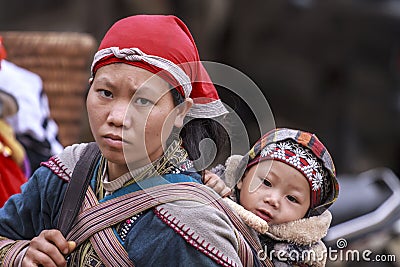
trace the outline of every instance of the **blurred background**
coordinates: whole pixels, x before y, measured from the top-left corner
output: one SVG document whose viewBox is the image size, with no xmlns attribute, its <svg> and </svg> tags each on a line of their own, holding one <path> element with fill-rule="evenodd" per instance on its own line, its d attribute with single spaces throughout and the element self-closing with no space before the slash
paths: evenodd
<svg viewBox="0 0 400 267">
<path fill-rule="evenodd" d="M 175 14 L 187 23 L 197 43 L 202 60 L 215 61 L 229 65 L 248 75 L 261 89 L 269 102 L 278 127 L 296 127 L 314 132 L 325 142 L 332 153 L 339 173 L 355 173 L 379 166 L 391 167 L 398 174 L 400 170 L 400 91 L 399 87 L 400 61 L 399 48 L 400 42 L 400 2 L 381 0 L 283 0 L 279 1 L 255 0 L 250 3 L 242 0 L 151 0 L 143 1 L 121 0 L 68 0 L 16 0 L 12 1 L 0 0 L 0 31 L 67 31 L 88 33 L 98 42 L 110 25 L 123 16 L 144 13 Z M 259 137 L 250 130 L 251 144 Z M 233 100 L 221 92 L 223 100 L 228 103 Z M 252 121 L 251 116 L 245 121 Z"/>
<path fill-rule="evenodd" d="M 370 169 L 384 167 L 392 170 L 398 178 L 400 171 L 400 0 L 253 0 L 148 0 L 144 1 L 122 0 L 16 0 L 10 1 L 0 0 L 0 33 L 5 36 L 4 42 L 11 58 L 28 66 L 28 57 L 34 53 L 51 54 L 54 48 L 49 49 L 34 42 L 35 38 L 26 33 L 18 37 L 6 33 L 18 31 L 34 32 L 71 32 L 84 34 L 75 38 L 58 39 L 58 46 L 79 43 L 76 39 L 85 39 L 85 50 L 76 45 L 55 53 L 64 54 L 68 59 L 58 60 L 65 66 L 77 67 L 76 62 L 83 58 L 77 52 L 84 51 L 84 61 L 80 66 L 80 74 L 73 72 L 42 76 L 47 87 L 63 80 L 66 84 L 75 79 L 84 81 L 77 86 L 77 92 L 67 89 L 47 90 L 53 115 L 60 124 L 63 146 L 74 142 L 91 140 L 83 106 L 91 59 L 105 31 L 118 19 L 128 15 L 141 14 L 174 14 L 181 18 L 189 27 L 198 46 L 201 59 L 227 64 L 249 76 L 259 87 L 269 102 L 277 127 L 292 127 L 314 132 L 327 146 L 334 158 L 339 175 L 356 175 Z M 259 138 L 258 128 L 249 109 L 238 99 L 221 89 L 220 93 L 222 100 L 237 111 L 248 128 L 251 144 Z M 350 184 L 343 192 L 343 196 L 358 197 L 365 196 Z M 24 46 L 12 45 L 15 39 L 24 39 Z M 73 93 L 76 97 L 73 104 L 68 104 L 67 98 Z M 29 69 L 42 73 L 41 67 L 33 66 Z M 382 187 L 378 187 L 373 190 L 379 195 Z M 57 115 L 55 110 L 65 104 Z M 380 197 L 368 194 L 372 200 Z M 77 135 L 75 139 L 67 138 L 73 134 Z M 346 205 L 354 200 L 345 199 Z M 40 47 L 33 52 L 32 46 Z M 380 200 L 371 207 L 379 206 Z M 68 121 L 74 115 L 76 119 Z"/>
<path fill-rule="evenodd" d="M 399 174 L 400 170 L 400 91 L 399 87 L 400 61 L 400 1 L 372 0 L 283 0 L 279 1 L 257 0 L 251 2 L 240 0 L 151 0 L 143 1 L 121 0 L 68 0 L 18 0 L 10 1 L 0 0 L 0 31 L 46 31 L 87 33 L 96 41 L 95 48 L 108 27 L 118 19 L 124 16 L 143 13 L 175 14 L 187 23 L 197 43 L 202 60 L 215 61 L 229 65 L 248 75 L 261 89 L 269 102 L 278 127 L 294 127 L 315 132 L 331 151 L 336 162 L 338 173 L 356 173 L 375 167 L 389 167 Z M 240 108 L 241 104 L 222 91 L 221 96 L 224 101 Z M 256 129 L 249 130 L 252 143 L 260 136 Z M 83 120 L 80 140 L 91 139 L 84 131 L 85 124 Z M 252 126 L 252 116 L 247 117 L 247 109 L 239 111 Z"/>
</svg>

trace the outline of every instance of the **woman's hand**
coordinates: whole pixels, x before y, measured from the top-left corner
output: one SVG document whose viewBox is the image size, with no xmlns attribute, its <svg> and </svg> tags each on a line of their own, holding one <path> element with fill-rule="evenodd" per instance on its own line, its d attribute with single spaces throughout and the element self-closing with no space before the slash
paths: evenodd
<svg viewBox="0 0 400 267">
<path fill-rule="evenodd" d="M 217 175 L 207 170 L 206 169 L 204 175 L 203 179 L 203 183 L 214 190 L 214 191 L 220 195 L 220 196 L 225 197 L 231 194 L 231 189 L 228 187 L 226 185 L 222 179 Z"/>
<path fill-rule="evenodd" d="M 61 266 L 66 266 L 65 256 L 71 253 L 76 247 L 76 243 L 72 241 L 67 241 L 64 237 L 59 230 L 43 230 L 38 236 L 32 239 L 24 257 L 22 261 L 22 266 L 42 266 L 46 267 Z"/>
</svg>

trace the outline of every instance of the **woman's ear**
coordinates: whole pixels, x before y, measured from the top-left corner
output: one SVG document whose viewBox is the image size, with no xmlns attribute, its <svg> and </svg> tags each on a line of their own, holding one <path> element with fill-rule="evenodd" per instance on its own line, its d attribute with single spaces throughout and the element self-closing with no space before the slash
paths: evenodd
<svg viewBox="0 0 400 267">
<path fill-rule="evenodd" d="M 236 186 L 237 186 L 238 189 L 241 190 L 243 182 L 242 183 L 242 179 L 240 179 Z"/>
<path fill-rule="evenodd" d="M 193 104 L 193 100 L 190 98 L 186 98 L 183 102 L 176 107 L 175 106 L 176 114 L 175 120 L 174 122 L 174 126 L 178 128 L 182 128 L 184 123 L 184 119 L 186 115 L 189 111 Z"/>
<path fill-rule="evenodd" d="M 245 171 L 240 179 L 237 184 L 236 186 L 240 191 L 243 185 L 243 181 L 245 178 L 248 172 L 248 170 L 245 170 Z"/>
</svg>

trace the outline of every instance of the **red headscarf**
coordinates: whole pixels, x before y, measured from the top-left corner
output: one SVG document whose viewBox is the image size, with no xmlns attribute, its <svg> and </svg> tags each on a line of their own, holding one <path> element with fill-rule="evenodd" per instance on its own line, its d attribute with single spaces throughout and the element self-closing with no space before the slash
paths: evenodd
<svg viewBox="0 0 400 267">
<path fill-rule="evenodd" d="M 192 36 L 184 23 L 178 18 L 174 16 L 156 15 L 138 15 L 125 18 L 118 21 L 110 28 L 104 37 L 96 54 L 92 66 L 92 76 L 94 76 L 97 70 L 103 66 L 114 63 L 120 62 L 136 66 L 147 70 L 160 76 L 176 88 L 185 97 L 191 97 L 194 101 L 194 105 L 188 115 L 197 118 L 207 118 L 219 116 L 228 113 L 220 100 L 217 92 L 200 60 L 197 48 Z"/>
</svg>

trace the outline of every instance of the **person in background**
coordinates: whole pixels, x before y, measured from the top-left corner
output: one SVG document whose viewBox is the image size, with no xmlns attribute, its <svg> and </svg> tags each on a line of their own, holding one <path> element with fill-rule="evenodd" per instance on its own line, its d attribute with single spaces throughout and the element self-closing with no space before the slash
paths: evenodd
<svg viewBox="0 0 400 267">
<path fill-rule="evenodd" d="M 9 197 L 12 195 L 20 192 L 20 186 L 27 181 L 26 174 L 30 172 L 25 152 L 23 147 L 15 138 L 14 132 L 11 126 L 6 122 L 5 118 L 14 114 L 18 111 L 18 106 L 16 100 L 10 95 L 9 95 L 0 89 L 0 207 L 2 207 Z"/>
<path fill-rule="evenodd" d="M 43 90 L 42 80 L 39 75 L 34 73 L 14 64 L 6 59 L 6 49 L 3 44 L 0 35 L 0 50 L 2 54 L 0 66 L 0 88 L 5 92 L 12 96 L 16 99 L 19 109 L 15 115 L 7 117 L 7 121 L 13 129 L 16 135 L 17 140 L 24 146 L 30 163 L 30 168 L 32 172 L 38 168 L 41 162 L 46 161 L 52 156 L 61 152 L 63 147 L 57 138 L 58 131 L 58 127 L 55 121 L 50 118 L 50 113 L 47 96 Z"/>
<path fill-rule="evenodd" d="M 314 134 L 299 130 L 284 128 L 279 128 L 270 131 L 258 140 L 244 158 L 238 155 L 231 156 L 226 162 L 225 166 L 218 166 L 205 174 L 204 183 L 214 189 L 222 196 L 229 196 L 229 187 L 235 184 L 232 197 L 236 202 L 225 199 L 247 224 L 256 231 L 264 248 L 264 257 L 270 257 L 276 266 L 325 266 L 327 251 L 322 239 L 326 234 L 331 222 L 331 214 L 327 209 L 337 198 L 339 190 L 333 160 L 325 147 Z M 224 179 L 229 186 L 225 185 Z"/>
<path fill-rule="evenodd" d="M 20 186 L 27 180 L 27 176 L 30 172 L 30 167 L 24 148 L 15 138 L 14 132 L 11 126 L 7 123 L 6 118 L 15 114 L 18 110 L 18 105 L 16 99 L 11 95 L 0 89 L 0 207 L 2 207 L 9 197 L 14 194 L 20 192 Z M 2 59 L 4 59 L 6 55 L 5 49 L 0 44 L 0 69 Z"/>
</svg>

